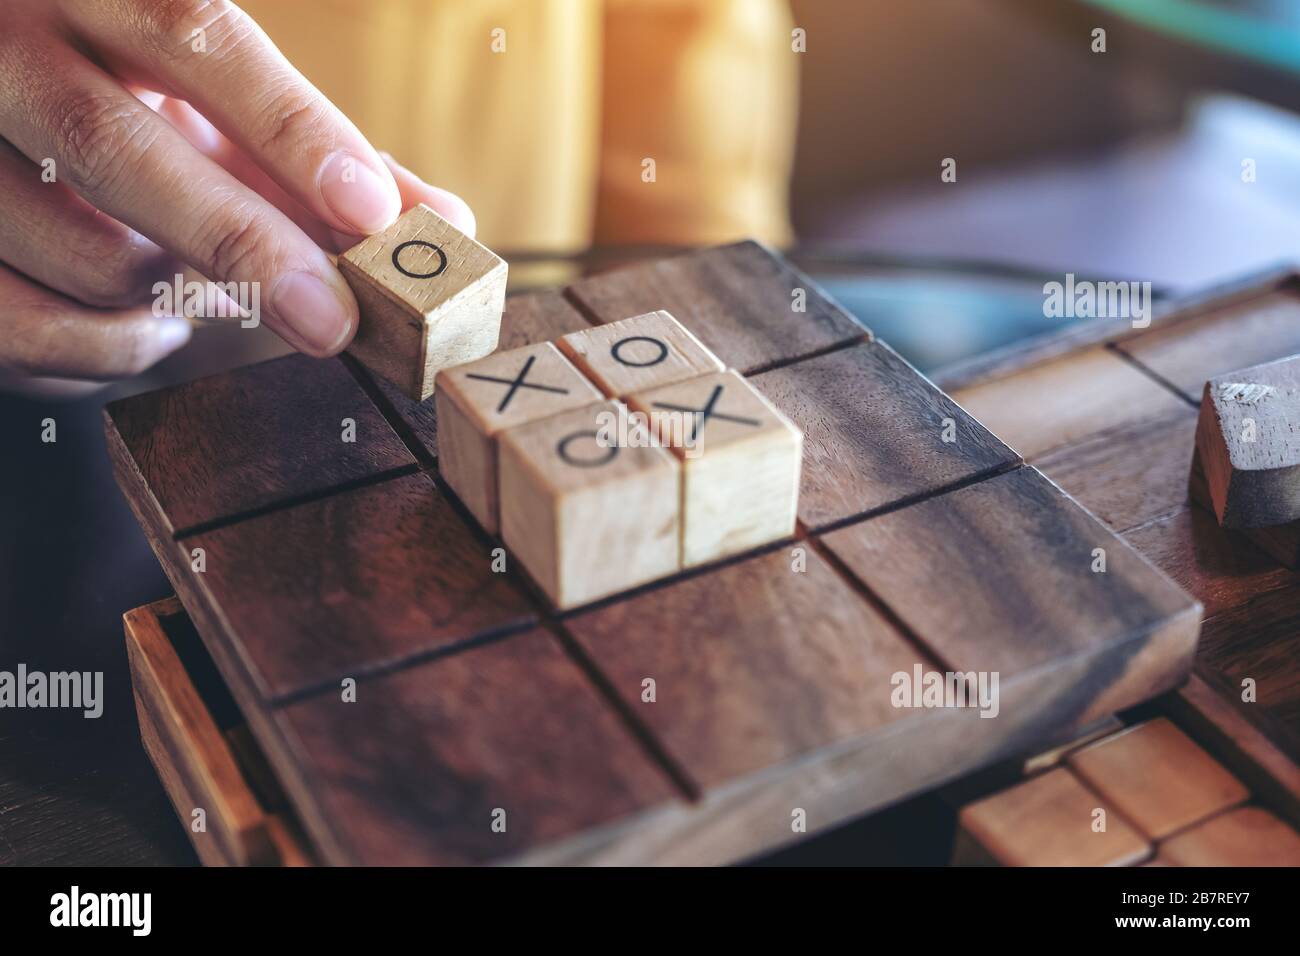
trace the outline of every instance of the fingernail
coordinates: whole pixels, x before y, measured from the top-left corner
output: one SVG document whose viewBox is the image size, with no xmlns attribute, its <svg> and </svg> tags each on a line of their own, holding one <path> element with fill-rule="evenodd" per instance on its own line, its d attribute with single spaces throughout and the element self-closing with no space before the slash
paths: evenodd
<svg viewBox="0 0 1300 956">
<path fill-rule="evenodd" d="M 163 354 L 167 354 L 176 350 L 186 343 L 191 338 L 191 327 L 189 322 L 183 318 L 167 317 L 158 321 L 155 331 L 155 340 Z"/>
<path fill-rule="evenodd" d="M 308 348 L 324 353 L 332 354 L 340 348 L 351 332 L 352 321 L 349 313 L 331 288 L 315 275 L 304 271 L 295 271 L 281 278 L 273 290 L 271 302 L 277 315 Z"/>
<path fill-rule="evenodd" d="M 324 201 L 331 211 L 358 234 L 369 235 L 388 227 L 400 215 L 401 200 L 393 181 L 377 173 L 356 156 L 347 152 L 338 152 L 331 155 L 323 165 L 319 179 L 319 188 Z"/>
</svg>

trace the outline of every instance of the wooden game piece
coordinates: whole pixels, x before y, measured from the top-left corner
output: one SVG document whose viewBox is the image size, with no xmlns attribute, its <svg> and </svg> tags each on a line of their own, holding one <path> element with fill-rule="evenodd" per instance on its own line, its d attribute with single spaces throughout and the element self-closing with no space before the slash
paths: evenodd
<svg viewBox="0 0 1300 956">
<path fill-rule="evenodd" d="M 1069 767 L 1148 837 L 1156 841 L 1249 798 L 1247 788 L 1167 718 L 1160 717 L 1128 729 L 1070 754 L 1066 759 Z"/>
<path fill-rule="evenodd" d="M 1262 807 L 1247 806 L 1215 817 L 1160 844 L 1160 857 L 1167 865 L 1209 867 L 1300 867 L 1300 833 Z"/>
<path fill-rule="evenodd" d="M 832 532 L 821 540 L 929 646 L 956 669 L 1000 672 L 1004 697 L 1014 676 L 1072 653 L 1079 660 L 1117 642 L 1129 642 L 1132 652 L 1119 685 L 1110 684 L 1114 676 L 1090 667 L 1082 672 L 1078 692 L 1092 701 L 1072 712 L 1074 723 L 1099 719 L 1121 708 L 1114 693 L 1132 694 L 1134 683 L 1144 685 L 1143 697 L 1177 684 L 1190 668 L 1199 628 L 1201 606 L 1034 469 L 1023 467 Z M 1040 635 L 1051 634 L 1050 650 Z"/>
<path fill-rule="evenodd" d="M 761 244 L 747 241 L 659 261 L 613 270 L 579 280 L 568 289 L 574 298 L 601 322 L 611 322 L 661 309 L 672 313 L 727 365 L 749 375 L 778 362 L 800 358 L 852 341 L 869 339 L 871 334 L 805 276 Z"/>
<path fill-rule="evenodd" d="M 1229 531 L 1207 532 L 1202 535 L 1202 540 L 1213 540 L 1229 547 L 1234 535 L 1243 536 L 1290 571 L 1300 571 L 1300 519 L 1285 524 L 1268 527 L 1233 529 Z M 1214 518 L 1214 506 L 1201 462 L 1199 450 L 1194 453 L 1188 485 L 1188 495 L 1192 501 Z M 1246 596 L 1258 592 L 1255 581 L 1237 588 Z M 1250 549 L 1245 555 L 1235 554 L 1232 561 L 1250 560 Z"/>
<path fill-rule="evenodd" d="M 502 431 L 499 437 L 499 483 L 501 534 L 508 548 L 558 608 L 570 608 L 662 577 L 678 569 L 680 469 L 671 454 L 659 447 L 617 444 L 619 405 L 606 400 Z"/>
<path fill-rule="evenodd" d="M 809 528 L 817 528 L 938 491 L 945 487 L 1019 463 L 1020 457 L 880 341 L 848 348 L 756 376 L 752 383 L 804 432 L 804 463 L 798 516 Z"/>
<path fill-rule="evenodd" d="M 1055 450 L 1147 419 L 1174 413 L 1183 406 L 1178 397 L 1107 348 L 1098 346 L 1037 364 L 1011 374 L 955 391 L 952 398 L 1028 461 Z"/>
<path fill-rule="evenodd" d="M 588 323 L 561 294 L 554 292 L 539 292 L 507 297 L 501 323 L 499 350 L 505 351 L 552 340 L 571 332 L 588 327 Z M 382 376 L 371 373 L 351 356 L 344 355 L 344 359 L 380 407 L 390 406 L 395 417 L 395 428 L 424 465 L 435 463 L 437 452 L 436 402 L 418 401 L 409 398 L 395 385 Z"/>
<path fill-rule="evenodd" d="M 969 847 L 979 847 L 991 862 L 1006 866 L 1124 866 L 1138 863 L 1152 851 L 1148 842 L 1099 794 L 1091 790 L 1066 768 L 1056 768 L 963 808 L 959 816 L 958 848 L 967 847 L 954 858 L 955 865 L 968 865 L 981 860 L 972 860 Z M 1105 830 L 1094 829 L 1098 809 L 1105 811 Z"/>
<path fill-rule="evenodd" d="M 682 465 L 681 566 L 688 568 L 792 535 L 795 526 L 802 458 L 802 433 L 746 380 L 733 371 L 712 373 L 629 396 L 629 406 L 647 417 L 651 430 L 665 447 L 669 447 Z"/>
<path fill-rule="evenodd" d="M 447 370 L 440 376 L 434 404 L 437 411 L 440 474 L 484 528 L 494 535 L 499 529 L 497 435 L 509 428 L 600 400 L 600 392 L 568 362 L 552 343 L 545 342 L 491 355 L 468 364 Z"/>
<path fill-rule="evenodd" d="M 721 361 L 704 347 L 695 336 L 666 311 L 660 310 L 568 334 L 557 342 L 562 352 L 610 398 L 622 398 L 634 392 L 644 391 L 712 372 L 725 371 Z"/>
<path fill-rule="evenodd" d="M 486 635 L 526 626 L 536 620 L 532 605 L 506 574 L 494 573 L 491 544 L 478 537 L 425 473 L 418 473 L 274 512 L 187 539 L 185 549 L 203 548 L 207 570 L 190 576 L 220 606 L 226 641 L 233 644 L 263 699 L 274 701 L 382 667 L 428 652 L 441 651 Z"/>
<path fill-rule="evenodd" d="M 1071 739 L 1064 741 L 1032 755 L 1022 763 L 1021 772 L 1023 776 L 1028 776 L 1060 765 L 1066 755 L 1086 745 L 1111 735 L 1123 729 L 1123 725 L 1117 717 L 1111 715 L 1091 725 L 1080 733 L 1071 735 Z"/>
<path fill-rule="evenodd" d="M 406 396 L 421 402 L 433 393 L 435 376 L 441 369 L 469 362 L 493 352 L 498 343 L 507 276 L 507 263 L 421 203 L 404 213 L 389 229 L 369 237 L 341 254 L 337 264 L 358 299 L 362 318 L 350 351 L 370 368 L 399 386 Z"/>
<path fill-rule="evenodd" d="M 1233 372 L 1206 382 L 1196 436 L 1196 448 L 1216 517 L 1224 527 L 1249 528 L 1283 525 L 1300 520 L 1300 356 Z"/>
<path fill-rule="evenodd" d="M 550 633 L 532 630 L 359 684 L 356 703 L 341 703 L 337 693 L 324 694 L 279 710 L 276 718 L 302 743 L 312 792 L 321 800 L 338 834 L 331 856 L 344 863 L 395 865 L 460 865 L 509 860 L 544 844 L 675 798 L 671 782 Z"/>
<path fill-rule="evenodd" d="M 1293 279 L 1287 286 L 1215 308 L 1201 307 L 1194 314 L 1179 322 L 1165 323 L 1118 342 L 1115 347 L 1161 379 L 1174 385 L 1188 401 L 1199 404 L 1206 381 L 1236 369 L 1250 367 L 1300 352 L 1300 287 Z"/>
</svg>

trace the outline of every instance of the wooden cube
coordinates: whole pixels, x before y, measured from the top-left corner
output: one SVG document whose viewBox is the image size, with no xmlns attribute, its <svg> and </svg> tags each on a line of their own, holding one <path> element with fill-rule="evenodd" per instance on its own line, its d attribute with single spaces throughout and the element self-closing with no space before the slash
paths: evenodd
<svg viewBox="0 0 1300 956">
<path fill-rule="evenodd" d="M 498 502 L 497 435 L 503 430 L 600 400 L 600 392 L 562 356 L 553 344 L 546 342 L 491 355 L 467 364 L 446 369 L 439 376 L 435 399 L 439 474 L 489 533 L 499 531 Z"/>
<path fill-rule="evenodd" d="M 559 609 L 570 608 L 662 577 L 678 569 L 680 468 L 672 455 L 659 447 L 601 442 L 601 432 L 619 410 L 616 402 L 600 402 L 504 431 L 499 438 L 501 534 L 512 556 L 517 558 Z"/>
<path fill-rule="evenodd" d="M 1065 761 L 1081 780 L 1107 799 L 1112 806 L 1150 839 L 1160 840 L 1248 799 L 1247 787 L 1167 718 L 1160 717 L 1130 728 L 1071 753 Z"/>
<path fill-rule="evenodd" d="M 1257 366 L 1212 379 L 1205 385 L 1196 435 L 1196 444 L 1216 516 L 1225 528 L 1256 528 L 1281 525 L 1300 520 L 1300 355 L 1288 359 Z"/>
<path fill-rule="evenodd" d="M 486 248 L 457 229 L 422 203 L 403 214 L 389 229 L 369 237 L 340 255 L 338 265 L 359 301 L 361 322 L 349 351 L 416 401 L 426 400 L 433 393 L 435 376 L 441 369 L 469 362 L 492 352 L 497 347 L 506 286 L 507 264 Z"/>
<path fill-rule="evenodd" d="M 661 310 L 567 334 L 558 341 L 559 349 L 609 397 L 618 398 L 712 372 L 725 371 L 722 362 L 668 312 Z"/>
<path fill-rule="evenodd" d="M 964 807 L 959 816 L 953 861 L 954 865 L 1051 866 L 1123 866 L 1138 863 L 1152 851 L 1149 842 L 1100 796 L 1066 768 L 1056 768 Z M 1098 809 L 1106 811 L 1106 829 L 1093 829 Z"/>
<path fill-rule="evenodd" d="M 683 472 L 681 566 L 691 567 L 786 537 L 794 532 L 802 459 L 802 432 L 737 372 L 713 373 L 629 396 L 629 406 L 648 417 L 651 431 L 681 461 Z"/>
</svg>

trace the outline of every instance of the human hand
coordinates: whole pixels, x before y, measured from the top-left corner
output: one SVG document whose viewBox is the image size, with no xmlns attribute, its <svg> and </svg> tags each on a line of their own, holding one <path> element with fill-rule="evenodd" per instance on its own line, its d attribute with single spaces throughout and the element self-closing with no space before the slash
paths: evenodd
<svg viewBox="0 0 1300 956">
<path fill-rule="evenodd" d="M 475 220 L 463 200 L 427 184 L 372 148 L 351 122 L 297 72 L 249 17 L 231 3 L 196 0 L 0 0 L 0 174 L 0 368 L 21 374 L 102 381 L 136 374 L 185 343 L 190 323 L 154 308 L 153 284 L 181 273 L 225 283 L 256 283 L 266 323 L 293 347 L 314 357 L 333 355 L 348 345 L 359 323 L 356 300 L 327 255 L 391 224 L 401 210 L 423 201 L 472 236 Z"/>
</svg>

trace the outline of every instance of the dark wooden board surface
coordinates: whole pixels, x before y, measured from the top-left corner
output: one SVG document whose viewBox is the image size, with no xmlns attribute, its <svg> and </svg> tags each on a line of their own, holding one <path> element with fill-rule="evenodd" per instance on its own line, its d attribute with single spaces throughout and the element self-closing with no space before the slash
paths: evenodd
<svg viewBox="0 0 1300 956">
<path fill-rule="evenodd" d="M 1205 382 L 1224 373 L 1287 357 L 1300 352 L 1300 290 L 1295 283 L 1289 283 L 1282 288 L 1222 309 L 1207 311 L 1184 322 L 1158 327 L 1119 343 L 1117 348 L 1173 386 L 1189 401 L 1199 404 Z"/>
<path fill-rule="evenodd" d="M 524 338 L 568 326 L 666 308 L 730 363 L 758 373 L 755 383 L 809 431 L 821 483 L 805 488 L 808 508 L 795 541 L 720 563 L 557 618 L 530 588 L 487 570 L 492 543 L 470 528 L 461 509 L 439 503 L 428 422 L 403 411 L 383 386 L 354 368 L 357 390 L 389 422 L 411 461 L 403 466 L 222 518 L 211 530 L 178 543 L 127 442 L 114 440 L 121 482 L 313 842 L 327 862 L 512 859 L 607 862 L 722 862 L 792 841 L 791 807 L 805 808 L 814 831 L 935 785 L 1170 688 L 1187 673 L 1198 608 L 1059 491 L 1019 463 L 1018 449 L 1002 444 L 779 261 L 752 243 L 587 279 L 562 294 L 511 302 Z M 1063 368 L 1066 395 L 1045 404 L 1035 390 L 1052 388 L 1052 376 L 1031 376 L 1007 394 L 1023 414 L 1061 413 L 1063 422 L 1026 431 L 1040 453 L 1183 411 L 1187 403 L 1129 360 L 1104 347 L 1088 353 L 1084 370 Z M 891 702 L 892 677 L 917 665 L 1004 670 L 1000 719 L 983 721 L 973 709 L 899 708 Z M 594 721 L 603 744 L 634 755 L 611 780 L 574 755 L 571 726 Z M 504 802 L 500 781 L 515 775 L 531 783 L 512 796 L 526 823 L 506 841 L 481 826 L 481 807 Z M 539 785 L 543 767 L 587 783 L 560 808 Z M 546 683 L 519 679 L 535 665 L 572 691 L 576 717 L 549 697 Z M 1119 385 L 1111 398 L 1140 400 L 1118 412 L 1086 392 L 1097 369 Z M 893 543 L 871 559 L 846 545 L 875 536 Z M 356 671 L 358 703 L 339 702 L 338 681 Z M 189 550 L 204 545 L 210 570 L 189 573 Z M 1109 550 L 1106 576 L 1087 570 L 1095 546 Z M 938 568 L 907 551 L 913 537 L 939 556 Z M 541 665 L 526 653 L 533 632 L 549 648 Z M 394 732 L 409 711 L 420 730 L 404 738 Z M 807 290 L 807 313 L 790 310 L 799 289 Z M 646 679 L 655 679 L 656 702 L 643 701 Z M 491 708 L 474 695 L 497 687 Z"/>
<path fill-rule="evenodd" d="M 998 671 L 1005 678 L 1070 655 L 1083 655 L 1119 642 L 1132 641 L 1133 664 L 1141 664 L 1147 641 L 1164 643 L 1161 659 L 1188 659 L 1195 646 L 1199 613 L 1194 601 L 1032 468 L 1022 468 L 827 535 L 827 545 L 953 670 Z M 1105 571 L 1097 571 L 1098 549 L 1104 551 Z"/>
<path fill-rule="evenodd" d="M 340 361 L 291 356 L 110 404 L 108 410 L 117 431 L 175 534 L 181 535 L 194 528 L 415 465 L 413 457 Z M 355 422 L 355 442 L 344 441 L 345 418 Z"/>
<path fill-rule="evenodd" d="M 810 528 L 818 528 L 922 496 L 1014 465 L 1020 458 L 884 344 L 871 341 L 755 376 L 753 383 L 804 431 L 804 463 L 798 513 L 801 521 Z"/>
<path fill-rule="evenodd" d="M 404 864 L 469 864 L 509 859 L 536 846 L 612 821 L 637 810 L 674 799 L 675 787 L 551 634 L 534 629 L 360 684 L 355 702 L 344 702 L 338 692 L 323 694 L 280 710 L 276 718 L 302 752 L 310 784 L 320 792 L 338 847 L 334 855 L 361 863 Z"/>
<path fill-rule="evenodd" d="M 185 547 L 206 550 L 206 571 L 195 579 L 219 608 L 239 655 L 247 661 L 260 693 L 271 701 L 394 665 L 409 659 L 534 622 L 533 606 L 506 575 L 492 572 L 492 544 L 475 533 L 426 474 L 414 474 L 302 504 L 189 538 Z"/>
<path fill-rule="evenodd" d="M 815 283 L 757 242 L 747 241 L 579 279 L 567 290 L 570 298 L 598 322 L 610 322 L 661 309 L 669 311 L 730 367 L 747 374 L 867 337 L 870 333 L 816 287 Z"/>
</svg>

